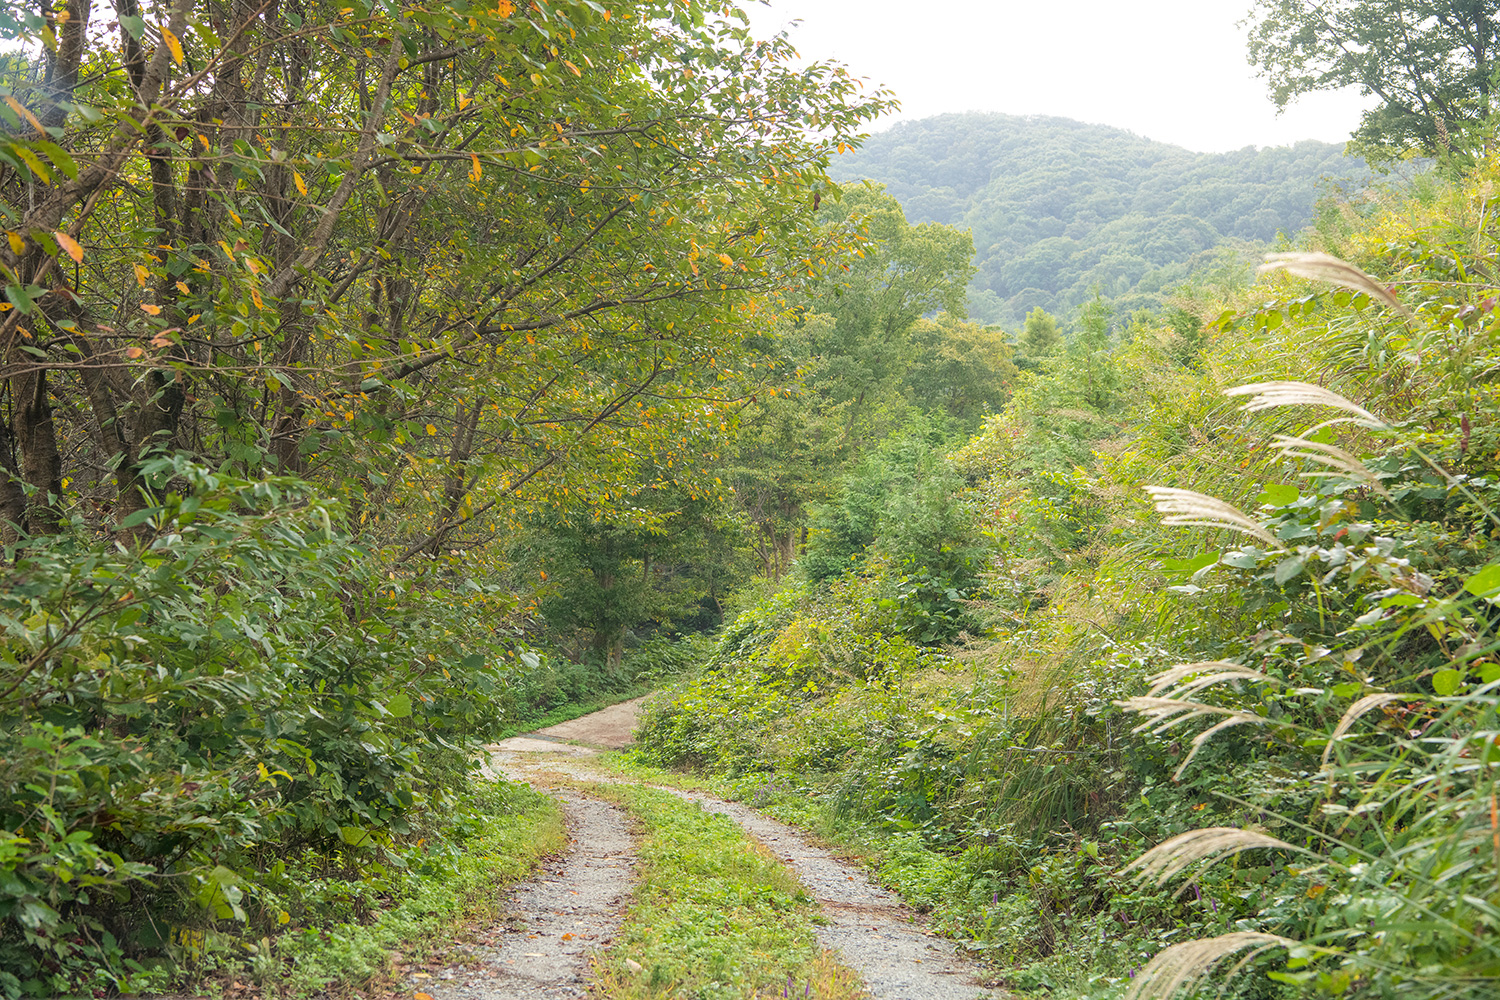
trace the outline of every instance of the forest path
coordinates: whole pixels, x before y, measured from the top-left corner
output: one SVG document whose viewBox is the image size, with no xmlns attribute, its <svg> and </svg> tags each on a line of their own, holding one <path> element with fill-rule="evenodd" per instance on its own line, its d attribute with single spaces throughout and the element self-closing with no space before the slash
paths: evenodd
<svg viewBox="0 0 1500 1000">
<path fill-rule="evenodd" d="M 711 812 L 728 816 L 791 868 L 830 923 L 818 931 L 821 944 L 837 953 L 838 960 L 861 975 L 872 1000 L 972 1000 L 1003 995 L 982 986 L 983 971 L 955 951 L 953 945 L 928 931 L 894 894 L 870 882 L 862 871 L 816 846 L 792 828 L 762 816 L 747 807 L 700 793 L 652 785 Z M 628 745 L 628 735 L 644 699 L 637 699 L 539 732 L 506 740 L 491 746 L 491 769 L 513 780 L 528 782 L 568 802 L 576 796 L 549 786 L 549 776 L 620 785 L 631 782 L 588 766 L 595 750 L 559 741 L 567 739 L 607 749 Z M 491 982 L 487 992 L 446 992 L 438 1000 L 527 1000 L 535 996 L 569 996 L 573 993 L 494 992 L 500 982 Z M 603 846 L 619 858 L 618 846 L 590 843 L 588 828 L 577 828 L 568 864 L 589 864 Z M 524 889 L 513 900 L 516 908 L 525 907 Z M 602 946 L 608 939 L 602 935 L 590 943 Z"/>
</svg>

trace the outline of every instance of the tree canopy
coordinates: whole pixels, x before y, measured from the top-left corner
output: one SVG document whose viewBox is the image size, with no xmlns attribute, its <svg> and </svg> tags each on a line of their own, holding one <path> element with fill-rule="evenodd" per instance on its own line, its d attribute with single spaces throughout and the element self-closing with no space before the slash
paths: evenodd
<svg viewBox="0 0 1500 1000">
<path fill-rule="evenodd" d="M 1249 58 L 1264 79 L 1279 110 L 1307 93 L 1358 86 L 1363 94 L 1376 96 L 1381 103 L 1365 113 L 1353 139 L 1368 156 L 1383 159 L 1408 150 L 1432 155 L 1469 144 L 1491 113 L 1496 48 L 1500 43 L 1500 5 L 1490 0 L 1387 0 L 1258 0 L 1245 22 L 1249 31 Z"/>
<path fill-rule="evenodd" d="M 252 474 L 269 470 L 308 476 L 347 497 L 370 539 L 404 558 L 477 543 L 494 534 L 508 496 L 608 505 L 644 466 L 684 481 L 703 477 L 733 403 L 751 392 L 736 365 L 749 300 L 818 274 L 849 240 L 817 221 L 811 205 L 829 190 L 823 164 L 887 103 L 831 64 L 794 68 L 786 39 L 754 40 L 734 6 L 700 2 L 595 3 L 307 4 L 228 8 L 194 0 L 157 5 L 118 0 L 116 34 L 86 2 L 17 16 L 27 46 L 4 57 L 11 86 L 0 144 L 0 268 L 8 310 L 0 324 L 7 420 L 0 430 L 0 515 L 14 532 L 48 531 L 81 511 L 105 526 L 129 526 L 165 485 L 142 474 L 149 454 L 181 451 Z"/>
</svg>

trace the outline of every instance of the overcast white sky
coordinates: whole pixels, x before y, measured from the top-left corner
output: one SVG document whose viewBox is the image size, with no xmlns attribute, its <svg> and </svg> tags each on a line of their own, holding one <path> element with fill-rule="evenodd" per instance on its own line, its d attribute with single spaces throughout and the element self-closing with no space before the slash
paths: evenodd
<svg viewBox="0 0 1500 1000">
<path fill-rule="evenodd" d="M 1245 34 L 1238 26 L 1252 0 L 900 0 L 775 0 L 767 7 L 746 3 L 757 33 L 765 35 L 800 19 L 790 36 L 807 59 L 836 58 L 848 64 L 855 74 L 892 88 L 903 103 L 899 119 L 970 110 L 1053 115 L 1124 128 L 1147 137 L 1204 152 L 1289 143 L 1308 138 L 1342 143 L 1357 124 L 1364 100 L 1356 92 L 1308 95 L 1279 116 L 1246 58 Z"/>
</svg>

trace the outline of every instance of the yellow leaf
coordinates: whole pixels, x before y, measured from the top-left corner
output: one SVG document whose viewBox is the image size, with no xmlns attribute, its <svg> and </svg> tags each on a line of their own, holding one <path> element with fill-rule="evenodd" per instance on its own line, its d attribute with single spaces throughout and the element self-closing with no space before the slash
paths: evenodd
<svg viewBox="0 0 1500 1000">
<path fill-rule="evenodd" d="M 437 431 L 436 427 L 432 424 L 426 424 L 426 433 L 430 436 L 436 436 Z"/>
<path fill-rule="evenodd" d="M 253 302 L 256 308 L 259 309 L 263 308 L 263 302 L 260 294 L 256 288 L 252 286 L 250 289 L 250 294 Z"/>
<path fill-rule="evenodd" d="M 137 263 L 134 267 L 134 274 L 139 286 L 144 287 L 151 272 L 143 265 Z"/>
<path fill-rule="evenodd" d="M 472 98 L 461 94 L 458 99 L 458 107 L 460 111 L 464 110 L 472 101 Z"/>
<path fill-rule="evenodd" d="M 19 234 L 12 231 L 8 231 L 7 236 L 10 246 L 13 252 L 18 255 L 23 254 L 25 247 L 25 239 Z"/>
<path fill-rule="evenodd" d="M 62 249 L 77 263 L 81 263 L 83 256 L 83 249 L 72 237 L 60 231 L 55 231 L 54 236 Z"/>
<path fill-rule="evenodd" d="M 470 179 L 475 182 L 479 181 L 482 175 L 482 169 L 480 161 L 476 154 L 471 154 L 472 165 L 469 174 Z"/>
<path fill-rule="evenodd" d="M 515 10 L 514 4 L 508 0 L 498 0 L 497 8 L 497 13 L 499 17 L 504 18 L 509 17 Z"/>
<path fill-rule="evenodd" d="M 160 306 L 148 303 L 142 303 L 140 306 L 141 310 L 153 316 L 159 315 L 162 311 Z"/>
<path fill-rule="evenodd" d="M 190 288 L 185 282 L 177 281 L 176 283 L 176 287 L 182 294 L 190 294 Z"/>
<path fill-rule="evenodd" d="M 581 72 L 571 61 L 564 59 L 563 64 L 576 76 L 581 76 Z"/>
<path fill-rule="evenodd" d="M 733 259 L 728 255 L 724 253 L 718 253 L 717 258 L 725 268 L 732 268 L 734 264 Z"/>
<path fill-rule="evenodd" d="M 174 34 L 163 25 L 160 30 L 163 40 L 171 53 L 176 64 L 181 65 L 184 60 L 184 53 L 182 44 L 175 34 Z"/>
<path fill-rule="evenodd" d="M 308 187 L 302 175 L 294 170 L 293 175 L 294 183 L 299 193 L 305 196 L 308 194 Z"/>
<path fill-rule="evenodd" d="M 44 131 L 40 123 L 28 109 L 12 96 L 6 95 L 3 99 L 9 107 L 19 115 L 26 119 L 29 124 L 40 133 Z"/>
</svg>

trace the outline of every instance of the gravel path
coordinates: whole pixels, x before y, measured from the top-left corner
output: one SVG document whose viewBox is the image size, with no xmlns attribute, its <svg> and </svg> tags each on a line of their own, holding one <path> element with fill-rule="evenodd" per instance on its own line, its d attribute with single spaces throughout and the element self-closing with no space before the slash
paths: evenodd
<svg viewBox="0 0 1500 1000">
<path fill-rule="evenodd" d="M 1002 996 L 979 985 L 979 970 L 956 952 L 953 944 L 928 932 L 895 894 L 870 882 L 861 871 L 808 842 L 788 826 L 762 816 L 741 804 L 726 802 L 706 795 L 665 789 L 711 812 L 731 817 L 781 859 L 794 871 L 830 923 L 817 931 L 821 945 L 837 952 L 841 963 L 859 972 L 873 1000 L 965 1000 Z"/>
<path fill-rule="evenodd" d="M 578 742 L 608 749 L 620 749 L 633 743 L 633 730 L 637 722 L 640 709 L 648 696 L 638 698 L 611 706 L 595 713 L 542 729 L 531 735 Z"/>
<path fill-rule="evenodd" d="M 1005 996 L 980 985 L 982 970 L 958 954 L 951 943 L 928 932 L 896 895 L 870 882 L 862 871 L 810 843 L 792 828 L 767 818 L 742 805 L 721 800 L 705 794 L 653 786 L 734 820 L 791 867 L 830 922 L 817 933 L 823 946 L 835 951 L 843 964 L 861 974 L 872 1000 L 972 1000 Z M 493 766 L 515 780 L 536 780 L 549 771 L 589 782 L 626 783 L 589 768 L 578 747 L 521 737 L 493 746 Z M 603 745 L 588 728 L 591 715 L 574 721 L 572 739 Z M 620 711 L 607 710 L 609 732 L 618 734 L 622 719 Z M 477 997 L 573 996 L 569 994 L 472 994 Z M 470 995 L 453 994 L 454 1000 L 469 1000 Z M 632 714 L 638 704 L 627 703 Z"/>
<path fill-rule="evenodd" d="M 411 989 L 429 994 L 437 1000 L 574 1000 L 586 997 L 589 953 L 606 947 L 617 931 L 634 881 L 634 846 L 619 808 L 572 792 L 553 790 L 552 794 L 563 804 L 572 845 L 566 857 L 544 863 L 541 876 L 519 887 L 507 901 L 505 917 L 480 932 L 484 943 L 463 947 L 468 963 L 410 977 Z"/>
</svg>

